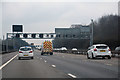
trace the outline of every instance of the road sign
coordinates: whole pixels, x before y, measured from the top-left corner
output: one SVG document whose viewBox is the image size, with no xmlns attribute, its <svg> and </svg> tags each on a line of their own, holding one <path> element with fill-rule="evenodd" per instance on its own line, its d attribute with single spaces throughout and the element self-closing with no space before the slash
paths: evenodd
<svg viewBox="0 0 120 80">
<path fill-rule="evenodd" d="M 57 34 L 57 33 L 7 33 L 7 39 L 12 39 L 12 38 L 20 38 L 20 39 L 54 39 L 54 38 L 57 38 L 57 39 L 89 39 L 89 36 L 86 35 L 85 37 L 84 36 L 83 37 L 81 36 L 81 37 L 78 37 L 76 35 L 71 35 L 71 36 L 70 35 Z M 70 36 L 70 37 L 69 36 Z"/>
<path fill-rule="evenodd" d="M 12 25 L 12 31 L 15 32 L 23 32 L 23 25 Z"/>
<path fill-rule="evenodd" d="M 7 33 L 7 39 L 15 38 L 26 39 L 53 39 L 57 36 L 56 35 L 55 33 Z"/>
</svg>

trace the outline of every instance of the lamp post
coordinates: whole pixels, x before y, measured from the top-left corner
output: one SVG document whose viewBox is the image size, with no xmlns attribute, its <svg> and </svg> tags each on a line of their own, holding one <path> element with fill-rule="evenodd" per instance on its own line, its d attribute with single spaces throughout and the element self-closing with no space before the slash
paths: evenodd
<svg viewBox="0 0 120 80">
<path fill-rule="evenodd" d="M 93 23 L 93 19 L 91 19 L 92 24 L 91 29 L 91 33 L 90 42 L 90 46 L 94 45 L 93 44 L 93 25 L 94 27 Z"/>
<path fill-rule="evenodd" d="M 8 53 L 8 32 L 7 34 L 6 37 L 7 35 L 6 44 L 6 50 Z"/>
</svg>

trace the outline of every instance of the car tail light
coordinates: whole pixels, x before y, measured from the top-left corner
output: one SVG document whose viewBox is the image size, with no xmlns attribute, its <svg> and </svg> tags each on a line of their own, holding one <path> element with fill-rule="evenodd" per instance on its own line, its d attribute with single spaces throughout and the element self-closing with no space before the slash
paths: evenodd
<svg viewBox="0 0 120 80">
<path fill-rule="evenodd" d="M 19 51 L 19 53 L 24 53 L 21 51 Z"/>
<path fill-rule="evenodd" d="M 108 50 L 111 51 L 111 49 Z"/>
<path fill-rule="evenodd" d="M 32 51 L 28 52 L 31 53 L 32 53 Z"/>
<path fill-rule="evenodd" d="M 94 50 L 95 51 L 97 51 L 96 47 Z"/>
</svg>

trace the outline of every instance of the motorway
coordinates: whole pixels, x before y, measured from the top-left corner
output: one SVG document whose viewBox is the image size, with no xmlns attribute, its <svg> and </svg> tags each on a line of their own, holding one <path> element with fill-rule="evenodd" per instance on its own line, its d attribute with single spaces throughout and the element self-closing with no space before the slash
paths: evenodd
<svg viewBox="0 0 120 80">
<path fill-rule="evenodd" d="M 28 59 L 18 60 L 17 54 L 19 53 L 15 52 L 6 54 L 3 55 L 2 59 L 3 65 L 6 64 L 6 65 L 1 68 L 2 72 L 2 77 L 5 78 L 118 78 L 118 58 L 106 59 L 108 58 L 104 59 L 100 58 L 96 59 L 88 59 L 87 60 L 86 55 L 79 55 L 63 53 L 54 52 L 54 55 L 44 55 L 42 56 L 38 50 L 35 50 L 34 53 L 34 59 Z M 8 64 L 5 63 L 8 62 Z"/>
</svg>

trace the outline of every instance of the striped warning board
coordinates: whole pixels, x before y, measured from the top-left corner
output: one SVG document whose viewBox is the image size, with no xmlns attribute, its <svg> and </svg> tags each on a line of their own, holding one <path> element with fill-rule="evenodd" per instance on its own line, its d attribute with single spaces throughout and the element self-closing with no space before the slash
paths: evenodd
<svg viewBox="0 0 120 80">
<path fill-rule="evenodd" d="M 53 49 L 52 44 L 52 42 L 50 41 L 44 41 L 43 46 L 43 47 L 46 53 L 47 52 L 52 52 L 52 47 Z"/>
</svg>

